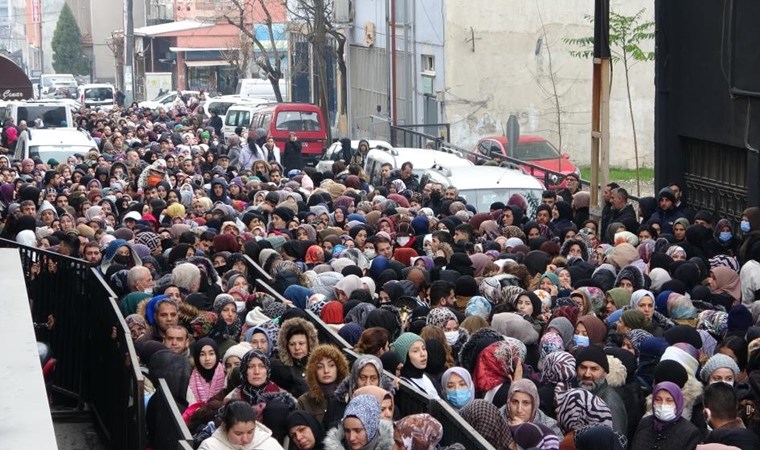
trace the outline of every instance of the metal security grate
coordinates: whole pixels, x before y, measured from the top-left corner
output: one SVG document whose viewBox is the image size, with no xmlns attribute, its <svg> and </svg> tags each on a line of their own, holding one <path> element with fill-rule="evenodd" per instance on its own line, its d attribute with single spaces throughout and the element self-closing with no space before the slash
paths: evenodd
<svg viewBox="0 0 760 450">
<path fill-rule="evenodd" d="M 696 209 L 704 209 L 723 217 L 738 219 L 748 204 L 747 179 L 747 155 L 744 149 L 701 140 L 684 138 L 687 161 L 684 177 L 686 186 L 685 193 L 688 204 Z"/>
</svg>

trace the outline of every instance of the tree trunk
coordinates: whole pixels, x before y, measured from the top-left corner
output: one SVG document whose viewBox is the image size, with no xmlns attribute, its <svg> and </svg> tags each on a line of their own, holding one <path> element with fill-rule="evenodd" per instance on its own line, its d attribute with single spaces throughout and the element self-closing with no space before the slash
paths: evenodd
<svg viewBox="0 0 760 450">
<path fill-rule="evenodd" d="M 637 186 L 637 196 L 641 196 L 638 149 L 636 128 L 635 123 L 635 119 L 632 104 L 629 76 L 629 69 L 626 52 L 624 53 L 623 58 L 625 77 L 627 96 L 633 136 L 634 146 L 635 163 Z"/>
<path fill-rule="evenodd" d="M 338 44 L 335 51 L 337 58 L 337 63 L 340 76 L 340 87 L 341 96 L 340 94 L 341 101 L 338 108 L 338 115 L 347 114 L 347 71 L 345 59 L 345 47 L 346 39 L 337 39 Z"/>
</svg>

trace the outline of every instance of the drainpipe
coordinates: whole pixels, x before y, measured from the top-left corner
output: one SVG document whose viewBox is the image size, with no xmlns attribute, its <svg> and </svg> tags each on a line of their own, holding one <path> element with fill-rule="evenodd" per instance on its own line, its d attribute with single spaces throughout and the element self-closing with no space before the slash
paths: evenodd
<svg viewBox="0 0 760 450">
<path fill-rule="evenodd" d="M 390 0 L 390 27 L 391 25 L 390 33 L 391 39 L 389 52 L 391 60 L 391 110 L 390 112 L 392 125 L 397 125 L 397 90 L 396 57 L 396 0 Z"/>
</svg>

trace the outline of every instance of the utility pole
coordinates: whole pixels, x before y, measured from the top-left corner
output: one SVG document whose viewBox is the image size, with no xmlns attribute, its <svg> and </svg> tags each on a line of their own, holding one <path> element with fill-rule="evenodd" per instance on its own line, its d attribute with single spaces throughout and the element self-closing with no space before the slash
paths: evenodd
<svg viewBox="0 0 760 450">
<path fill-rule="evenodd" d="M 601 216 L 601 200 L 599 196 L 599 186 L 605 187 L 608 182 L 609 176 L 609 134 L 610 89 L 611 55 L 609 41 L 609 0 L 595 0 L 594 28 L 593 71 L 593 91 L 591 143 L 591 196 L 592 216 Z"/>
<path fill-rule="evenodd" d="M 124 0 L 125 9 L 124 13 L 126 22 L 125 27 L 125 55 L 124 74 L 123 78 L 124 82 L 125 105 L 129 105 L 133 102 L 134 94 L 134 81 L 133 74 L 134 52 L 134 32 L 133 9 L 133 0 Z"/>
</svg>

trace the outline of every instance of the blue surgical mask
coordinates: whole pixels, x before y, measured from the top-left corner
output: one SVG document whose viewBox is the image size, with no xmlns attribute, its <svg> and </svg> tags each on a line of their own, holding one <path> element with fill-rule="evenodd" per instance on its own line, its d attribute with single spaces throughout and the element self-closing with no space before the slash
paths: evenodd
<svg viewBox="0 0 760 450">
<path fill-rule="evenodd" d="M 719 239 L 723 242 L 728 242 L 732 237 L 732 233 L 729 231 L 719 232 Z"/>
<path fill-rule="evenodd" d="M 457 408 L 463 408 L 471 399 L 471 393 L 469 389 L 457 389 L 455 390 L 451 390 L 446 393 L 446 397 L 448 401 L 452 405 Z"/>
<path fill-rule="evenodd" d="M 589 338 L 588 336 L 576 335 L 574 335 L 574 344 L 577 346 L 588 347 L 590 343 Z"/>
<path fill-rule="evenodd" d="M 742 222 L 741 220 L 740 227 L 741 231 L 745 233 L 749 232 L 751 229 L 751 227 L 749 221 L 743 220 Z"/>
</svg>

